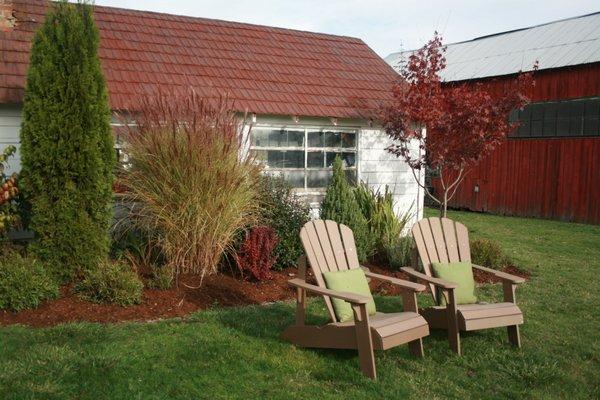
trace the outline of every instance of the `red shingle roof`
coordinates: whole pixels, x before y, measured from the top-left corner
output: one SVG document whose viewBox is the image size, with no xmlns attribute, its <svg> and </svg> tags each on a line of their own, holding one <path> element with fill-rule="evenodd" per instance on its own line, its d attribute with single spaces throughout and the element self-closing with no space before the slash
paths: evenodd
<svg viewBox="0 0 600 400">
<path fill-rule="evenodd" d="M 166 91 L 191 86 L 204 97 L 216 97 L 226 95 L 235 102 L 235 109 L 263 114 L 274 114 L 343 117 L 370 117 L 379 106 L 390 98 L 390 86 L 397 78 L 397 74 L 360 39 L 224 21 L 96 6 L 94 14 L 100 32 L 101 40 L 99 52 L 108 85 L 111 107 L 115 109 L 135 109 L 137 99 L 160 89 Z M 22 103 L 31 37 L 43 19 L 48 3 L 41 0 L 13 0 L 18 25 L 12 32 L 0 32 L 0 103 Z"/>
</svg>

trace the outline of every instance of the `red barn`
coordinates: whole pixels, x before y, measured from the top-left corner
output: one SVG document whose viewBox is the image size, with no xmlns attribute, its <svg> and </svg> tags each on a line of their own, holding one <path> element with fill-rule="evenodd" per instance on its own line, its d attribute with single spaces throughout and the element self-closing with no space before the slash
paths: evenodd
<svg viewBox="0 0 600 400">
<path fill-rule="evenodd" d="M 451 207 L 510 215 L 537 217 L 600 224 L 600 12 L 513 31 L 506 32 L 448 45 L 446 54 L 447 66 L 442 75 L 445 82 L 481 82 L 492 91 L 497 90 L 514 78 L 518 72 L 530 70 L 536 60 L 540 63 L 530 104 L 522 110 L 513 112 L 512 119 L 521 121 L 520 128 L 489 156 L 482 160 L 467 176 L 450 204 Z M 391 54 L 385 59 L 395 67 L 409 52 Z M 434 177 L 432 183 L 434 191 L 440 189 Z"/>
</svg>

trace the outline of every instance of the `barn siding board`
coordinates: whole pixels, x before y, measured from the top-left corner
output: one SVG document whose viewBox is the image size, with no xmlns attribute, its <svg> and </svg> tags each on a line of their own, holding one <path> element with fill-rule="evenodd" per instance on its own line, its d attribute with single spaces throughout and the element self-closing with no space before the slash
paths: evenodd
<svg viewBox="0 0 600 400">
<path fill-rule="evenodd" d="M 504 214 L 558 219 L 562 220 L 600 224 L 600 138 L 558 138 L 556 139 L 541 139 L 509 140 L 498 148 L 494 153 L 484 159 L 468 174 L 449 206 Z M 439 182 L 434 181 L 435 191 L 440 190 Z M 474 192 L 475 184 L 480 186 L 479 194 Z"/>
</svg>

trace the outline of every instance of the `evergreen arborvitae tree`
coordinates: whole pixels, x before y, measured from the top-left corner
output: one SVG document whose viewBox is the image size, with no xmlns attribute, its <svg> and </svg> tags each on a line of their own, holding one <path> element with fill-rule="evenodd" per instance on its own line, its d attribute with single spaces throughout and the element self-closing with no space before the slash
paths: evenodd
<svg viewBox="0 0 600 400">
<path fill-rule="evenodd" d="M 342 160 L 337 156 L 334 161 L 333 166 L 333 176 L 328 186 L 326 194 L 321 206 L 321 218 L 335 221 L 346 225 L 353 230 L 359 261 L 363 262 L 372 255 L 374 248 L 374 242 L 369 233 L 368 223 L 361 211 L 358 203 L 355 197 L 353 189 L 348 182 L 343 169 Z"/>
<path fill-rule="evenodd" d="M 25 197 L 29 203 L 31 215 L 29 226 L 36 234 L 36 241 L 30 246 L 33 254 L 52 265 L 63 278 L 71 278 L 76 271 L 93 267 L 108 254 L 108 232 L 111 216 L 113 169 L 116 161 L 110 124 L 110 113 L 106 86 L 97 52 L 100 36 L 94 22 L 92 6 L 84 3 L 73 4 L 63 1 L 52 4 L 44 22 L 33 38 L 24 102 L 23 119 L 21 130 L 21 152 L 22 162 L 21 181 Z"/>
</svg>

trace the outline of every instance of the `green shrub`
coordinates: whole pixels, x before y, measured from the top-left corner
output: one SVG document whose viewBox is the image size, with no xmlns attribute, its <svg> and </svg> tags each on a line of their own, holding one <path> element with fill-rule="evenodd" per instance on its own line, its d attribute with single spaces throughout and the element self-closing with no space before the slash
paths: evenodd
<svg viewBox="0 0 600 400">
<path fill-rule="evenodd" d="M 413 243 L 412 237 L 408 236 L 398 236 L 385 247 L 383 251 L 390 267 L 395 270 L 398 270 L 402 267 L 411 265 L 411 254 Z"/>
<path fill-rule="evenodd" d="M 58 284 L 41 262 L 32 258 L 24 257 L 14 252 L 4 254 L 0 262 L 0 309 L 16 311 L 24 309 L 37 307 L 44 300 L 58 297 L 59 292 Z"/>
<path fill-rule="evenodd" d="M 321 206 L 321 218 L 335 221 L 346 225 L 353 230 L 359 261 L 364 262 L 374 254 L 376 242 L 369 230 L 368 222 L 361 210 L 354 194 L 353 189 L 348 182 L 342 167 L 342 159 L 337 155 L 333 164 L 333 176 Z"/>
<path fill-rule="evenodd" d="M 45 263 L 62 267 L 61 274 L 64 278 L 72 278 L 76 271 L 93 267 L 108 254 L 108 230 L 111 217 L 112 187 L 115 158 L 106 85 L 97 53 L 99 36 L 93 20 L 92 6 L 82 3 L 76 4 L 60 1 L 51 4 L 44 23 L 35 34 L 32 42 L 23 109 L 23 120 L 21 128 L 21 175 L 22 191 L 29 204 L 31 216 L 28 227 L 36 233 L 36 240 L 31 247 L 32 253 Z"/>
<path fill-rule="evenodd" d="M 98 303 L 112 303 L 125 306 L 141 303 L 143 284 L 137 274 L 133 271 L 129 265 L 121 261 L 114 262 L 108 261 L 102 261 L 96 268 L 85 270 L 83 278 L 76 286 L 76 291 L 79 292 L 81 297 L 87 300 Z"/>
<path fill-rule="evenodd" d="M 172 268 L 167 265 L 151 265 L 151 276 L 148 282 L 147 287 L 154 289 L 165 290 L 170 289 L 173 285 L 174 280 L 174 276 Z"/>
<path fill-rule="evenodd" d="M 363 182 L 354 189 L 354 193 L 362 213 L 365 217 L 368 223 L 369 231 L 375 242 L 375 248 L 378 253 L 386 253 L 386 250 L 396 245 L 399 237 L 412 215 L 410 210 L 400 217 L 397 216 L 394 210 L 393 194 L 386 185 L 385 192 L 375 191 Z"/>
<path fill-rule="evenodd" d="M 496 269 L 500 269 L 505 266 L 510 264 L 511 260 L 505 255 L 500 245 L 495 241 L 488 239 L 474 239 L 470 241 L 470 245 L 472 262 L 478 265 L 484 266 Z"/>
<path fill-rule="evenodd" d="M 193 273 L 202 277 L 216 273 L 224 254 L 235 252 L 235 241 L 240 231 L 255 225 L 260 216 L 259 181 L 261 168 L 250 158 L 239 158 L 242 149 L 240 124 L 235 114 L 226 111 L 231 105 L 223 103 L 215 106 L 191 91 L 187 95 L 179 93 L 162 94 L 142 99 L 136 118 L 136 126 L 127 132 L 128 152 L 132 166 L 123 172 L 121 183 L 125 200 L 134 206 L 128 216 L 134 228 L 143 233 L 165 258 L 165 264 L 172 268 L 176 276 L 182 273 Z"/>
<path fill-rule="evenodd" d="M 280 270 L 287 267 L 296 265 L 297 259 L 303 254 L 303 250 L 299 236 L 300 229 L 310 220 L 310 206 L 294 193 L 293 193 L 291 185 L 282 178 L 265 175 L 261 177 L 261 196 L 264 224 L 272 228 L 276 233 L 279 240 L 272 255 L 277 259 L 273 269 Z"/>
</svg>

